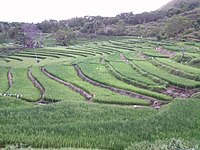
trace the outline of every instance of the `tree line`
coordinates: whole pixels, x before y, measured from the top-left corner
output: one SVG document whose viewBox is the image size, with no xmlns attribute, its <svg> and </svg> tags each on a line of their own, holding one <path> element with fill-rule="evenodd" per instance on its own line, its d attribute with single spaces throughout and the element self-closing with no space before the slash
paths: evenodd
<svg viewBox="0 0 200 150">
<path fill-rule="evenodd" d="M 200 28 L 200 18 L 195 19 L 182 15 L 184 13 L 199 7 L 200 3 L 195 1 L 188 4 L 186 0 L 185 3 L 179 3 L 176 8 L 162 9 L 150 12 L 144 12 L 140 14 L 133 14 L 133 12 L 127 13 L 122 13 L 114 17 L 89 16 L 72 18 L 72 19 L 58 21 L 56 20 L 45 20 L 40 23 L 35 24 L 31 23 L 24 23 L 14 22 L 10 23 L 6 22 L 0 22 L 0 42 L 8 41 L 10 40 L 22 45 L 29 47 L 33 47 L 36 41 L 42 44 L 43 39 L 42 34 L 46 33 L 51 35 L 56 40 L 57 44 L 62 45 L 67 45 L 75 43 L 78 37 L 86 37 L 91 38 L 96 37 L 100 35 L 111 36 L 128 36 L 157 37 L 157 39 L 170 38 L 174 38 L 183 37 L 183 34 L 187 32 L 197 32 L 198 36 L 200 36 L 198 32 Z M 199 11 L 196 15 L 198 16 Z"/>
</svg>

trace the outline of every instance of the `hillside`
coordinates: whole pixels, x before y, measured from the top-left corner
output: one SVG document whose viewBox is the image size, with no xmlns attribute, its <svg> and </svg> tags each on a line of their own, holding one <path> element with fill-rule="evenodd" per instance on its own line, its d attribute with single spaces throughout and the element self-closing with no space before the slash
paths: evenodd
<svg viewBox="0 0 200 150">
<path fill-rule="evenodd" d="M 159 9 L 160 10 L 166 11 L 174 9 L 172 10 L 176 10 L 180 12 L 189 11 L 194 9 L 200 6 L 200 1 L 198 0 L 173 0 L 171 1 Z"/>
<path fill-rule="evenodd" d="M 70 35 L 69 37 L 86 38 L 95 38 L 101 36 L 128 36 L 157 37 L 159 40 L 168 38 L 183 39 L 189 39 L 196 40 L 200 39 L 200 0 L 173 0 L 167 4 L 159 9 L 151 12 L 144 12 L 139 14 L 127 13 L 122 13 L 114 17 L 88 16 L 78 18 L 78 17 L 66 20 L 56 21 L 58 20 L 44 20 L 43 22 L 35 24 L 36 28 L 43 33 L 48 34 L 52 37 L 50 41 L 56 41 L 55 44 L 62 45 L 73 44 L 74 42 L 69 39 L 65 38 L 66 33 Z M 23 29 L 24 23 L 20 23 L 16 22 L 12 23 L 4 22 L 0 22 L 0 43 L 9 42 L 13 42 L 19 44 L 23 44 L 24 34 L 25 36 Z M 175 27 L 179 27 L 179 29 L 174 28 L 170 27 L 170 24 Z M 175 33 L 171 33 L 172 30 Z M 177 25 L 172 25 L 174 24 L 179 24 Z M 179 25 L 183 25 L 180 27 Z"/>
<path fill-rule="evenodd" d="M 158 37 L 167 38 L 166 31 L 166 24 L 172 19 L 170 18 L 175 18 L 176 16 L 180 18 L 182 18 L 188 22 L 188 26 L 185 26 L 185 29 L 181 32 L 178 34 L 179 38 L 186 39 L 194 40 L 198 41 L 200 38 L 200 9 L 199 7 L 190 11 L 186 11 L 177 15 L 173 15 L 173 17 L 163 18 L 165 19 L 160 19 L 156 21 L 148 22 L 149 23 L 140 24 L 132 26 L 126 26 L 130 32 L 129 33 L 130 35 L 148 37 L 154 37 L 154 36 Z"/>
</svg>

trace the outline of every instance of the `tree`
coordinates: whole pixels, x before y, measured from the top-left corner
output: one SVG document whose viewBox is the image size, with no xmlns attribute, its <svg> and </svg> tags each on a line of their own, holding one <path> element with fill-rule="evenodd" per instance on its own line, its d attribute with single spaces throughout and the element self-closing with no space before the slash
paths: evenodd
<svg viewBox="0 0 200 150">
<path fill-rule="evenodd" d="M 41 31 L 37 29 L 37 26 L 35 24 L 27 23 L 25 24 L 21 27 L 23 32 L 24 32 L 24 40 L 23 44 L 24 43 L 23 45 L 27 47 L 34 47 L 35 44 L 39 45 L 37 44 L 41 45 L 43 44 L 43 40 Z"/>
<path fill-rule="evenodd" d="M 168 38 L 173 37 L 178 37 L 179 35 L 180 34 L 189 27 L 189 20 L 187 18 L 179 16 L 175 16 L 171 18 L 170 18 L 166 24 L 165 29 L 166 34 Z"/>
<path fill-rule="evenodd" d="M 70 30 L 63 30 L 61 29 L 57 31 L 54 35 L 54 37 L 59 45 L 66 46 L 71 44 L 76 43 L 77 39 L 76 33 Z"/>
<path fill-rule="evenodd" d="M 16 28 L 12 28 L 10 29 L 8 35 L 9 33 L 9 38 L 13 40 L 14 40 L 14 41 L 16 44 L 25 45 L 25 37 L 24 32 L 21 27 L 14 27 Z"/>
</svg>

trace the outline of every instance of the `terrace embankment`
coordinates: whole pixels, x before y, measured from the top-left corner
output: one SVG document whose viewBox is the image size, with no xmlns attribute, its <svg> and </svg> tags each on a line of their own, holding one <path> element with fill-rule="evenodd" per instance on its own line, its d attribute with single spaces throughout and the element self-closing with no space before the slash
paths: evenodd
<svg viewBox="0 0 200 150">
<path fill-rule="evenodd" d="M 48 104 L 49 102 L 44 100 L 45 90 L 45 89 L 39 82 L 38 80 L 37 82 L 37 79 L 33 77 L 31 70 L 28 70 L 28 77 L 29 79 L 40 92 L 40 97 L 38 101 L 37 100 L 37 104 Z"/>
<path fill-rule="evenodd" d="M 174 57 L 176 54 L 175 52 L 172 52 L 168 50 L 158 47 L 155 49 L 155 50 L 161 54 L 166 56 L 170 58 Z"/>
<path fill-rule="evenodd" d="M 11 70 L 9 70 L 7 75 L 8 81 L 8 82 L 9 87 L 7 88 L 11 88 L 13 84 L 13 76 Z"/>
<path fill-rule="evenodd" d="M 84 74 L 78 66 L 79 65 L 74 65 L 74 67 L 79 77 L 85 81 L 86 81 L 95 86 L 107 89 L 113 92 L 118 93 L 122 95 L 128 96 L 132 98 L 135 98 L 142 99 L 146 100 L 150 102 L 152 107 L 154 107 L 155 103 L 157 107 L 158 103 L 161 105 L 168 103 L 168 102 L 161 101 L 151 97 L 146 96 L 136 93 L 127 90 L 121 89 L 107 85 L 97 82 L 91 79 Z"/>
<path fill-rule="evenodd" d="M 171 85 L 164 90 L 158 91 L 164 94 L 168 95 L 174 98 L 189 98 L 193 96 L 191 95 L 193 95 L 199 91 L 200 90 L 194 89 L 188 89 L 175 86 Z"/>
<path fill-rule="evenodd" d="M 76 86 L 72 84 L 62 80 L 63 79 L 60 79 L 53 75 L 49 72 L 43 67 L 42 66 L 41 70 L 45 75 L 51 79 L 52 79 L 68 87 L 72 90 L 78 93 L 86 98 L 86 100 L 91 101 L 92 99 L 92 95 L 91 95 L 85 91 Z"/>
</svg>

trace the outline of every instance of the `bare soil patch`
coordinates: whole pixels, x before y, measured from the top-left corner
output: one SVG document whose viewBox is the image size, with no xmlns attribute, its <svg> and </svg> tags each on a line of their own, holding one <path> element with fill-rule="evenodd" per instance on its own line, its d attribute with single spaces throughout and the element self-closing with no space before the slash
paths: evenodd
<svg viewBox="0 0 200 150">
<path fill-rule="evenodd" d="M 159 91 L 164 94 L 168 95 L 174 98 L 189 98 L 194 94 L 198 92 L 198 90 L 196 89 L 186 89 L 175 86 L 170 85 L 170 86 L 165 89 L 166 90 L 164 90 Z"/>
<path fill-rule="evenodd" d="M 166 56 L 170 58 L 174 57 L 176 54 L 175 52 L 172 52 L 168 50 L 158 47 L 159 48 L 154 49 L 161 54 Z"/>
</svg>

